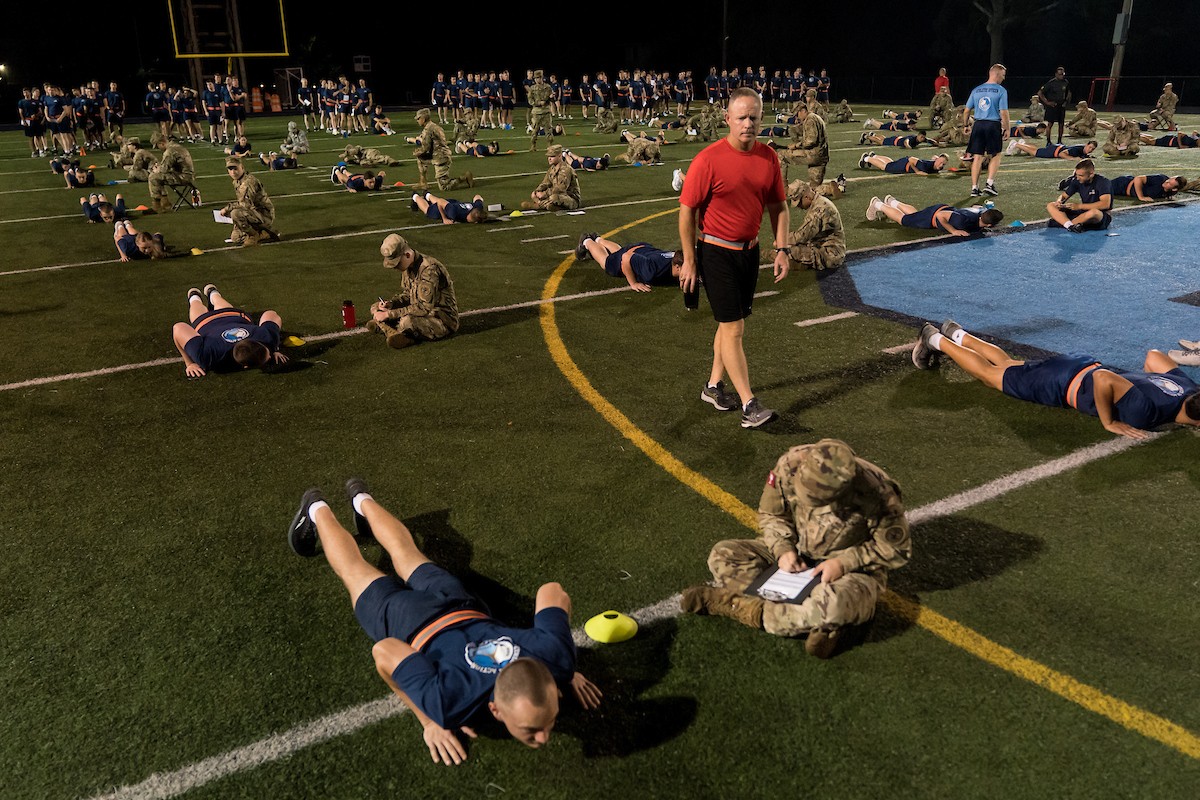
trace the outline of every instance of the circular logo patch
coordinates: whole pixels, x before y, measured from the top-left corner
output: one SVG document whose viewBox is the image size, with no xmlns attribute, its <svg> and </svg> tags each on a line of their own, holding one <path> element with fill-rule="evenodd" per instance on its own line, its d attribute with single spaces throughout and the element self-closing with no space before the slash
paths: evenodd
<svg viewBox="0 0 1200 800">
<path fill-rule="evenodd" d="M 1154 385 L 1166 394 L 1172 397 L 1181 397 L 1185 395 L 1185 390 L 1177 383 L 1171 379 L 1161 375 L 1148 376 L 1148 380 Z"/>
<path fill-rule="evenodd" d="M 511 661 L 519 656 L 520 648 L 508 636 L 493 640 L 486 640 L 480 643 L 469 643 L 465 650 L 465 657 L 468 664 L 471 668 L 486 674 L 496 673 Z"/>
<path fill-rule="evenodd" d="M 240 327 L 223 330 L 220 335 L 223 340 L 230 343 L 235 343 L 247 338 L 251 333 L 245 328 Z"/>
</svg>

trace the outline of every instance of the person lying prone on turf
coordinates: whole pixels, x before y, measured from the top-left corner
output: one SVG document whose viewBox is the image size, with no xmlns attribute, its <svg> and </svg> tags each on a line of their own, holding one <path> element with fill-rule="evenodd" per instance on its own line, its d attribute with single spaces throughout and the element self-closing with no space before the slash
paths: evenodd
<svg viewBox="0 0 1200 800">
<path fill-rule="evenodd" d="M 67 188 L 71 189 L 92 187 L 95 186 L 95 177 L 92 171 L 80 165 L 76 164 L 65 171 L 64 176 L 65 184 Z"/>
<path fill-rule="evenodd" d="M 1172 199 L 1175 194 L 1184 189 L 1188 180 L 1183 176 L 1170 177 L 1163 174 L 1137 176 L 1127 175 L 1110 179 L 1114 198 L 1121 197 L 1136 197 L 1139 201 L 1148 202 L 1163 199 Z"/>
<path fill-rule="evenodd" d="M 598 233 L 582 233 L 575 251 L 576 259 L 583 260 L 590 257 L 611 277 L 624 277 L 632 289 L 638 292 L 650 292 L 652 285 L 674 285 L 678 283 L 678 278 L 683 259 L 683 251 L 665 251 L 646 243 L 640 243 L 624 246 L 610 240 L 600 237 Z"/>
<path fill-rule="evenodd" d="M 956 208 L 946 204 L 937 204 L 918 210 L 913 206 L 899 201 L 890 194 L 883 199 L 872 197 L 866 212 L 867 221 L 876 221 L 881 214 L 891 221 L 906 227 L 924 230 L 941 229 L 955 236 L 965 237 L 982 230 L 993 227 L 1003 220 L 1003 213 L 997 209 L 980 206 L 965 208 Z"/>
<path fill-rule="evenodd" d="M 245 311 L 232 306 L 212 283 L 202 289 L 192 288 L 187 293 L 189 323 L 177 322 L 172 329 L 173 341 L 183 360 L 187 377 L 201 378 L 209 371 L 233 371 L 251 368 L 261 368 L 273 363 L 286 363 L 289 359 L 279 351 L 281 318 L 276 311 L 266 310 L 255 325 Z"/>
<path fill-rule="evenodd" d="M 111 224 L 118 220 L 127 220 L 126 210 L 122 194 L 116 195 L 115 203 L 109 203 L 104 194 L 93 194 L 86 198 L 80 197 L 81 210 L 89 223 L 103 222 Z"/>
<path fill-rule="evenodd" d="M 376 191 L 383 189 L 383 179 L 387 173 L 382 170 L 377 174 L 369 170 L 361 174 L 351 173 L 346 167 L 336 167 L 332 170 L 331 177 L 332 182 L 343 185 L 348 192 L 354 193 L 371 190 Z"/>
<path fill-rule="evenodd" d="M 485 604 L 471 594 L 457 578 L 428 559 L 418 548 L 409 529 L 372 497 L 363 479 L 351 478 L 346 483 L 346 496 L 353 509 L 354 527 L 359 536 L 372 537 L 386 551 L 396 575 L 385 574 L 364 558 L 355 537 L 337 520 L 319 488 L 306 490 L 287 533 L 290 546 L 299 556 L 314 557 L 321 551 L 348 592 L 355 618 L 374 644 L 372 651 L 377 674 L 413 713 L 423 730 L 422 736 L 434 763 L 461 764 L 468 754 L 455 732 L 476 739 L 473 720 L 486 709 L 516 740 L 535 750 L 546 745 L 557 720 L 562 693 L 569 691 L 585 711 L 598 708 L 603 696 L 596 686 L 576 670 L 576 650 L 570 625 L 571 599 L 559 583 L 545 583 L 537 590 L 532 628 L 511 627 L 491 617 Z"/>
<path fill-rule="evenodd" d="M 860 158 L 859 169 L 875 168 L 891 174 L 920 174 L 929 175 L 938 173 L 947 165 L 948 157 L 945 153 L 939 153 L 932 159 L 920 159 L 916 157 L 903 157 L 896 159 L 878 155 L 872 151 L 863 154 Z"/>
<path fill-rule="evenodd" d="M 161 259 L 166 257 L 167 251 L 162 233 L 154 233 L 138 232 L 129 220 L 122 220 L 115 223 L 113 239 L 122 263 L 132 260 L 155 259 Z"/>
<path fill-rule="evenodd" d="M 297 160 L 294 156 L 288 155 L 281 155 L 275 152 L 269 153 L 259 153 L 258 157 L 261 163 L 271 171 L 276 171 L 298 169 L 299 165 Z"/>
<path fill-rule="evenodd" d="M 423 194 L 417 193 L 412 194 L 413 209 L 425 214 L 427 218 L 447 224 L 464 223 L 481 223 L 487 221 L 488 215 L 482 196 L 476 193 L 471 202 L 459 201 L 455 199 L 438 197 L 429 191 Z"/>
<path fill-rule="evenodd" d="M 1057 158 L 1071 160 L 1076 160 L 1090 156 L 1098 148 L 1098 142 L 1094 140 L 1089 141 L 1082 145 L 1067 146 L 1059 144 L 1040 146 L 1028 144 L 1022 139 L 1014 140 L 1010 139 L 1005 154 L 1010 155 L 1023 154 L 1032 156 L 1036 158 L 1049 159 Z"/>
<path fill-rule="evenodd" d="M 940 329 L 928 321 L 923 325 L 912 355 L 913 362 L 918 368 L 932 370 L 938 368 L 941 354 L 947 356 L 978 381 L 1013 398 L 1051 407 L 1072 408 L 1086 415 L 1098 417 L 1106 430 L 1136 440 L 1148 438 L 1148 432 L 1173 423 L 1200 427 L 1200 387 L 1180 370 L 1172 358 L 1158 350 L 1148 350 L 1141 372 L 1134 372 L 1108 367 L 1090 355 L 1075 353 L 1034 361 L 1013 358 L 1000 348 L 969 333 L 953 320 L 945 320 Z"/>
</svg>

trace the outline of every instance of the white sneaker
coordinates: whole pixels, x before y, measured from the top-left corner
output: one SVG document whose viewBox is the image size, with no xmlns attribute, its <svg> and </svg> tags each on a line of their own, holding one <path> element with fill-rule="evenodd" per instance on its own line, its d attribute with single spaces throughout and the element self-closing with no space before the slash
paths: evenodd
<svg viewBox="0 0 1200 800">
<path fill-rule="evenodd" d="M 1181 350 L 1172 350 L 1168 351 L 1168 356 L 1180 365 L 1189 366 L 1200 366 L 1200 348 L 1188 348 Z"/>
<path fill-rule="evenodd" d="M 673 190 L 677 192 L 681 192 L 684 182 L 684 175 L 681 169 L 676 168 L 673 172 L 671 185 Z"/>
<path fill-rule="evenodd" d="M 873 222 L 878 219 L 879 209 L 883 206 L 883 202 L 877 196 L 873 196 L 870 201 L 866 213 L 866 220 Z"/>
<path fill-rule="evenodd" d="M 1192 341 L 1181 339 L 1177 341 L 1183 348 L 1188 349 L 1195 349 L 1200 348 L 1200 340 L 1196 341 Z"/>
<path fill-rule="evenodd" d="M 873 118 L 869 118 L 864 121 L 863 126 L 864 129 L 868 129 L 872 127 L 872 125 L 877 124 Z"/>
<path fill-rule="evenodd" d="M 900 202 L 893 196 L 889 194 L 883 198 L 883 204 L 894 208 L 898 208 Z"/>
<path fill-rule="evenodd" d="M 1010 139 L 1010 140 L 1005 150 L 1005 155 L 1010 156 L 1014 155 L 1017 151 L 1018 147 L 1018 140 Z"/>
</svg>

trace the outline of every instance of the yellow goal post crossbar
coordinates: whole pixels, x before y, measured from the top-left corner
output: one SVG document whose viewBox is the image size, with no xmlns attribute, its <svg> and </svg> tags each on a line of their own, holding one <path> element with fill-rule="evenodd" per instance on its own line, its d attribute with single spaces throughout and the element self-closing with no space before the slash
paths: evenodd
<svg viewBox="0 0 1200 800">
<path fill-rule="evenodd" d="M 279 10 L 283 48 L 282 52 L 250 52 L 194 53 L 181 53 L 179 47 L 179 41 L 172 0 L 166 0 L 172 35 L 172 42 L 175 52 L 175 59 L 230 58 L 286 57 L 290 55 L 287 39 L 286 26 L 284 15 L 283 0 L 279 0 Z"/>
</svg>

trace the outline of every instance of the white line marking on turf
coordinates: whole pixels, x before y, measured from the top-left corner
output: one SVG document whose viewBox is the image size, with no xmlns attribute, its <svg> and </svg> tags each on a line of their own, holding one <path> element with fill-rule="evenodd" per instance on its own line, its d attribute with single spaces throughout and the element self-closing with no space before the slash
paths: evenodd
<svg viewBox="0 0 1200 800">
<path fill-rule="evenodd" d="M 884 349 L 879 352 L 889 354 L 897 354 L 911 351 L 916 347 L 915 342 L 911 342 L 904 344 Z"/>
<path fill-rule="evenodd" d="M 858 316 L 857 312 L 848 311 L 817 318 L 803 320 L 793 323 L 797 327 L 808 327 Z"/>
<path fill-rule="evenodd" d="M 219 779 L 285 758 L 305 748 L 339 736 L 353 734 L 373 724 L 405 713 L 407 709 L 392 695 L 333 713 L 220 755 L 210 757 L 167 773 L 156 773 L 139 783 L 121 787 L 110 793 L 94 796 L 89 800 L 126 800 L 131 799 L 166 800 Z M 961 511 L 1027 485 L 1126 450 L 1141 442 L 1118 438 L 1081 449 L 1058 459 L 1004 476 L 981 486 L 908 511 L 908 520 L 914 525 Z M 657 602 L 630 613 L 642 626 L 681 615 L 678 593 Z M 574 628 L 571 633 L 578 647 L 589 648 L 595 643 L 579 628 Z"/>
<path fill-rule="evenodd" d="M 180 363 L 179 357 L 173 357 L 103 368 L 94 370 L 38 378 L 6 384 L 0 384 L 0 392 L 33 387 L 72 380 L 101 376 L 139 369 Z M 500 306 L 468 310 L 460 313 L 460 318 L 492 313 L 496 313 L 560 302 L 608 295 L 632 291 L 632 287 L 626 285 L 607 289 L 557 296 L 553 298 L 526 301 Z M 336 339 L 367 333 L 365 327 L 357 327 L 349 330 L 344 330 L 304 337 L 309 343 Z"/>
<path fill-rule="evenodd" d="M 769 290 L 765 291 L 759 292 L 753 295 L 754 299 L 768 297 L 780 294 L 779 290 Z"/>
<path fill-rule="evenodd" d="M 527 243 L 552 240 L 564 238 L 569 238 L 570 234 L 563 234 L 561 235 L 549 236 L 545 237 L 525 239 L 521 240 L 522 243 Z"/>
<path fill-rule="evenodd" d="M 490 234 L 498 232 L 510 231 L 524 229 L 533 227 L 532 223 L 527 225 L 515 226 L 506 226 L 499 228 L 494 228 L 486 232 Z"/>
</svg>

